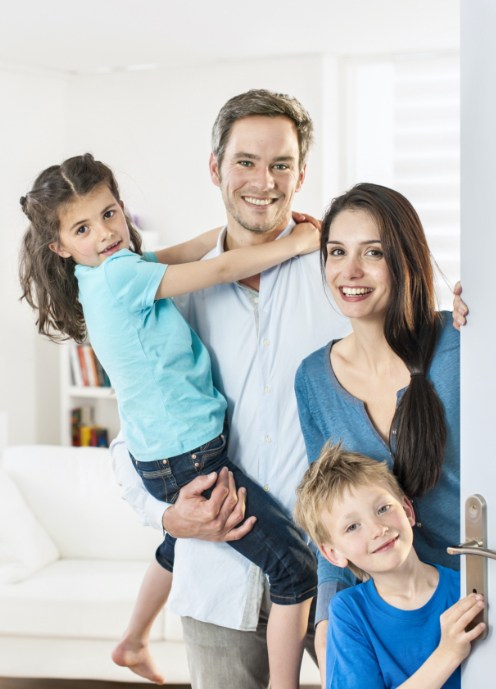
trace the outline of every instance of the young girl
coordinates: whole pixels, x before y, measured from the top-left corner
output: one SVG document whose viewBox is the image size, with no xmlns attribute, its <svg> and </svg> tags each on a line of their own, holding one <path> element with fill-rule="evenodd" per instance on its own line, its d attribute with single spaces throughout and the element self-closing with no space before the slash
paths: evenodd
<svg viewBox="0 0 496 689">
<path fill-rule="evenodd" d="M 23 241 L 20 269 L 23 296 L 38 313 L 38 331 L 53 339 L 70 337 L 80 342 L 88 335 L 100 361 L 109 376 L 116 393 L 122 426 L 137 470 L 150 493 L 171 504 L 176 500 L 179 489 L 199 474 L 216 472 L 227 465 L 238 485 L 247 488 L 247 513 L 256 515 L 256 524 L 246 536 L 229 544 L 261 568 L 269 578 L 272 607 L 267 630 L 272 689 L 296 689 L 310 603 L 316 586 L 315 560 L 292 523 L 277 504 L 259 485 L 247 478 L 226 456 L 226 431 L 224 425 L 226 401 L 213 386 L 208 352 L 177 310 L 171 297 L 223 282 L 232 282 L 258 273 L 299 254 L 318 248 L 318 233 L 311 225 L 299 225 L 289 237 L 260 246 L 230 251 L 214 259 L 198 261 L 214 243 L 215 230 L 189 242 L 151 254 L 142 255 L 140 238 L 124 211 L 116 181 L 110 169 L 88 154 L 74 157 L 41 173 L 21 204 L 30 224 Z M 148 637 L 152 622 L 167 598 L 170 589 L 174 555 L 174 539 L 167 535 L 145 577 L 127 634 L 113 653 L 114 661 L 157 683 L 164 682 L 149 654 Z"/>
</svg>

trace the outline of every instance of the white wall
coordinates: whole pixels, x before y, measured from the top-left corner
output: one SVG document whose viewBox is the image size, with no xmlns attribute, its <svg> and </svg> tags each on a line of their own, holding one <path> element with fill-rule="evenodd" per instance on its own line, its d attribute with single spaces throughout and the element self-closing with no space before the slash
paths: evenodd
<svg viewBox="0 0 496 689">
<path fill-rule="evenodd" d="M 318 141 L 321 137 L 322 125 L 323 60 L 318 57 L 308 57 L 224 63 L 146 72 L 117 73 L 112 75 L 80 77 L 69 85 L 68 133 L 67 144 L 71 153 L 80 153 L 88 150 L 113 167 L 121 183 L 123 196 L 131 211 L 140 215 L 145 228 L 160 229 L 164 243 L 172 243 L 197 231 L 223 222 L 224 214 L 219 192 L 211 184 L 208 172 L 211 127 L 219 109 L 228 98 L 250 88 L 261 87 L 286 92 L 297 96 L 308 109 L 315 121 Z M 318 214 L 321 209 L 322 147 L 318 145 L 312 155 L 308 178 L 297 202 L 297 207 Z"/>
<path fill-rule="evenodd" d="M 0 258 L 0 292 L 2 319 L 0 334 L 0 409 L 8 413 L 9 442 L 47 442 L 56 436 L 58 423 L 57 398 L 58 373 L 55 346 L 45 343 L 36 334 L 31 311 L 27 305 L 19 303 L 20 291 L 17 276 L 19 242 L 26 224 L 17 199 L 31 186 L 35 174 L 63 154 L 64 142 L 66 90 L 67 80 L 58 76 L 1 69 L 0 74 L 0 92 L 2 96 L 2 106 L 0 110 L 0 226 L 2 251 Z"/>
</svg>

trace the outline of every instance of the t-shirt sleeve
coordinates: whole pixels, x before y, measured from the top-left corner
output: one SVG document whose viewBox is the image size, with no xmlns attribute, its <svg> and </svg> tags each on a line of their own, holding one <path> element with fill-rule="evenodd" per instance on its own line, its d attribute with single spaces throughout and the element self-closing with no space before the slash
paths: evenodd
<svg viewBox="0 0 496 689">
<path fill-rule="evenodd" d="M 312 413 L 307 384 L 307 379 L 305 369 L 305 362 L 302 363 L 297 371 L 295 379 L 295 391 L 297 402 L 300 424 L 305 443 L 308 459 L 310 463 L 316 460 L 323 446 L 327 439 L 322 433 L 317 422 Z"/>
<path fill-rule="evenodd" d="M 326 660 L 326 689 L 332 689 L 386 689 L 384 681 L 376 655 L 363 630 L 357 610 L 341 595 L 337 594 L 332 601 L 330 609 L 330 619 L 328 628 Z"/>
<path fill-rule="evenodd" d="M 139 312 L 152 308 L 156 293 L 167 267 L 166 265 L 143 259 L 138 255 L 130 252 L 125 252 L 122 254 L 114 256 L 103 264 L 105 268 L 105 278 L 110 291 L 117 301 L 125 302 L 127 309 L 132 312 Z"/>
</svg>

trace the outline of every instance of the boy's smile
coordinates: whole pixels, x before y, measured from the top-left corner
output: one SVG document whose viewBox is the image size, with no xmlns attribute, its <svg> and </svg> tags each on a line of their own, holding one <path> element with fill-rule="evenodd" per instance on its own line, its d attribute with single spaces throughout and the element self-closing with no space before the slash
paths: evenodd
<svg viewBox="0 0 496 689">
<path fill-rule="evenodd" d="M 414 516 L 412 506 L 406 498 L 401 499 L 379 484 L 369 483 L 346 489 L 340 499 L 336 500 L 331 510 L 325 513 L 325 517 L 332 543 L 321 546 L 324 556 L 337 566 L 346 567 L 350 562 L 371 575 L 396 569 L 406 561 L 412 549 Z"/>
</svg>

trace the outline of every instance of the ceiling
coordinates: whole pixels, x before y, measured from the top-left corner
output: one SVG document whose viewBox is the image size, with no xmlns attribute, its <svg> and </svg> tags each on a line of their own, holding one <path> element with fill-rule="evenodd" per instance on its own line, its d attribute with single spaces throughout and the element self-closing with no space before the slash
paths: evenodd
<svg viewBox="0 0 496 689">
<path fill-rule="evenodd" d="M 251 0 L 247 2 L 227 0 L 0 0 L 0 67 L 42 70 L 80 74 L 131 69 L 151 69 L 162 66 L 226 60 L 306 54 L 373 54 L 459 48 L 459 0 Z"/>
</svg>

